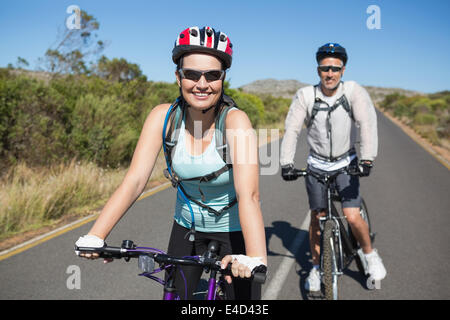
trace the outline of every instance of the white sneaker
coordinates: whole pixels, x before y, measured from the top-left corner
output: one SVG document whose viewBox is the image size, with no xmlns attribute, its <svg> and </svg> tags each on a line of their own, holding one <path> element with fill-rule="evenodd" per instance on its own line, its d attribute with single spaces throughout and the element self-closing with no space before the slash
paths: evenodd
<svg viewBox="0 0 450 320">
<path fill-rule="evenodd" d="M 367 268 L 371 278 L 376 281 L 380 281 L 386 277 L 387 272 L 383 264 L 382 260 L 378 254 L 377 249 L 372 249 L 374 250 L 370 253 L 365 255 L 368 267 Z"/>
<path fill-rule="evenodd" d="M 317 269 L 313 267 L 310 272 L 309 275 L 306 280 L 305 285 L 305 289 L 309 291 L 320 291 L 321 289 L 321 280 L 320 271 Z"/>
</svg>

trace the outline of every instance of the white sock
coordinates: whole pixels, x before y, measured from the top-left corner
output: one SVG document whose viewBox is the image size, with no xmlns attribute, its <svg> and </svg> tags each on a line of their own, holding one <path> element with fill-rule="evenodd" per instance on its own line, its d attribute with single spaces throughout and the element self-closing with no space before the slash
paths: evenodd
<svg viewBox="0 0 450 320">
<path fill-rule="evenodd" d="M 368 258 L 374 255 L 375 255 L 376 251 L 374 250 L 373 249 L 370 253 L 366 254 L 364 254 L 366 258 Z"/>
</svg>

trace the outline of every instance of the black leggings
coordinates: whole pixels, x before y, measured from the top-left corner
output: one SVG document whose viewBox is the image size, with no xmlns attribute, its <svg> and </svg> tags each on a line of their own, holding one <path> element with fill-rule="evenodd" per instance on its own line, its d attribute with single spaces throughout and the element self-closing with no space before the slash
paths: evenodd
<svg viewBox="0 0 450 320">
<path fill-rule="evenodd" d="M 168 255 L 181 256 L 186 256 L 201 255 L 205 252 L 210 241 L 215 239 L 219 244 L 219 257 L 222 258 L 226 255 L 231 254 L 245 254 L 245 246 L 242 231 L 232 232 L 204 233 L 196 231 L 194 243 L 185 238 L 189 229 L 185 228 L 174 222 L 170 238 L 168 250 Z M 197 288 L 198 283 L 201 277 L 203 270 L 202 268 L 189 266 L 178 266 L 175 278 L 175 285 L 177 292 L 181 299 L 194 300 L 193 294 Z M 228 300 L 261 300 L 261 285 L 250 281 L 233 278 L 232 285 L 225 283 L 225 288 Z M 181 268 L 187 283 L 187 288 L 185 288 L 185 282 L 179 270 Z M 187 291 L 187 297 L 184 296 Z"/>
</svg>

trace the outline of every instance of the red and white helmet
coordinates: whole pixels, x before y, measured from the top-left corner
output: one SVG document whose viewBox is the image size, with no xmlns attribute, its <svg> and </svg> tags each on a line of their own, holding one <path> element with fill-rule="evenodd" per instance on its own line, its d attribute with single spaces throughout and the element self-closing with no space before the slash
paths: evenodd
<svg viewBox="0 0 450 320">
<path fill-rule="evenodd" d="M 219 31 L 216 31 L 212 28 L 207 26 L 201 29 L 196 26 L 185 29 L 179 34 L 172 52 L 172 58 L 174 63 L 177 64 L 181 56 L 187 53 L 198 52 L 202 52 L 211 54 L 223 61 L 225 69 L 227 69 L 231 66 L 232 60 L 232 45 L 227 35 Z"/>
</svg>

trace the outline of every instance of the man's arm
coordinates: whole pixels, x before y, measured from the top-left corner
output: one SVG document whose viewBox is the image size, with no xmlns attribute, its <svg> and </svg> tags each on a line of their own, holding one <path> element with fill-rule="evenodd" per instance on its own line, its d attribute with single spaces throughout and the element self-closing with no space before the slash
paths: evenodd
<svg viewBox="0 0 450 320">
<path fill-rule="evenodd" d="M 306 116 L 306 105 L 303 93 L 304 93 L 304 90 L 299 90 L 296 94 L 293 99 L 290 107 L 285 122 L 285 133 L 281 144 L 280 163 L 282 167 L 288 165 L 293 164 L 296 150 L 297 142 L 299 136 Z"/>
<path fill-rule="evenodd" d="M 355 82 L 351 98 L 351 102 L 354 118 L 360 129 L 360 134 L 361 138 L 360 147 L 361 160 L 368 160 L 372 161 L 376 158 L 378 150 L 378 144 L 377 121 L 375 109 L 371 99 L 365 88 L 356 83 Z"/>
</svg>

